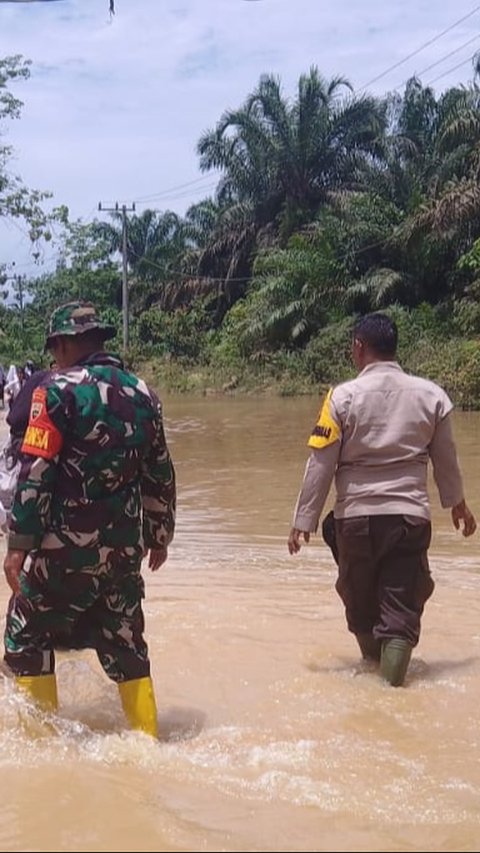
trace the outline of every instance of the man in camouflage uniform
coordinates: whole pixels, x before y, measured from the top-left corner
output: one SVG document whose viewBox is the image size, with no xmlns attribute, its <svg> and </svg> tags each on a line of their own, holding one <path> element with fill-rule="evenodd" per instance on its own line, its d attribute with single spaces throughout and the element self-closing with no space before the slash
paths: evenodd
<svg viewBox="0 0 480 853">
<path fill-rule="evenodd" d="M 144 624 L 141 601 L 145 594 L 140 562 L 148 549 L 150 569 L 156 570 L 164 563 L 174 530 L 175 476 L 165 439 L 159 401 L 143 381 L 125 370 L 121 360 L 103 350 L 104 341 L 114 335 L 114 328 L 100 323 L 91 303 L 72 302 L 57 309 L 52 315 L 46 343 L 59 368 L 33 391 L 29 422 L 22 446 L 22 466 L 13 506 L 4 568 L 12 593 L 7 615 L 5 637 L 5 659 L 20 685 L 39 704 L 49 709 L 57 707 L 54 647 L 94 648 L 107 675 L 118 684 L 123 707 L 131 726 L 157 736 L 157 719 L 147 646 L 143 638 Z"/>
</svg>

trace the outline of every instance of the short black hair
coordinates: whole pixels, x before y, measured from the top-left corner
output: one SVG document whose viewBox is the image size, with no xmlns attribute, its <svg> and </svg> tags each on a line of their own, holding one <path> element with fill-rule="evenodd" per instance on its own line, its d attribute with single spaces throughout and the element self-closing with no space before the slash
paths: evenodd
<svg viewBox="0 0 480 853">
<path fill-rule="evenodd" d="M 398 330 L 395 322 L 385 314 L 381 313 L 371 313 L 360 318 L 356 321 L 353 330 L 353 337 L 358 339 L 368 346 L 373 352 L 385 358 L 396 356 L 398 337 Z"/>
</svg>

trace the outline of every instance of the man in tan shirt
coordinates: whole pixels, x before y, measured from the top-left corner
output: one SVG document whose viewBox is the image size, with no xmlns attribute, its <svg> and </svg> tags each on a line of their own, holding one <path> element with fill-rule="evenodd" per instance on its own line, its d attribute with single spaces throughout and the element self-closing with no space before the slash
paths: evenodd
<svg viewBox="0 0 480 853">
<path fill-rule="evenodd" d="M 427 553 L 431 537 L 430 509 L 427 488 L 427 465 L 430 458 L 442 506 L 451 509 L 452 521 L 457 530 L 463 523 L 463 536 L 475 533 L 476 522 L 465 501 L 451 424 L 452 403 L 442 388 L 430 381 L 404 373 L 396 361 L 397 331 L 395 323 L 383 313 L 366 315 L 356 323 L 353 333 L 352 356 L 359 375 L 329 391 L 308 444 L 312 449 L 295 510 L 293 525 L 288 540 L 289 554 L 296 554 L 316 529 L 334 476 L 337 496 L 334 511 L 339 570 L 336 588 L 343 601 L 349 630 L 355 634 L 363 656 L 380 662 L 380 673 L 393 687 L 403 684 L 413 647 L 418 643 L 422 610 L 434 587 L 428 564 Z"/>
</svg>

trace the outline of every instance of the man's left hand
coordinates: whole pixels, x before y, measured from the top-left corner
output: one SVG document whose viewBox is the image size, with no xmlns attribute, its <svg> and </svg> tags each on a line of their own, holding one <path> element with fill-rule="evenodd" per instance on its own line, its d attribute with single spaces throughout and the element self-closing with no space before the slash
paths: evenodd
<svg viewBox="0 0 480 853">
<path fill-rule="evenodd" d="M 461 502 L 452 508 L 451 513 L 454 526 L 457 530 L 460 528 L 460 522 L 463 521 L 463 531 L 462 529 L 463 536 L 468 537 L 472 535 L 475 531 L 477 526 L 473 515 L 464 499 Z"/>
<path fill-rule="evenodd" d="M 28 552 L 21 550 L 8 550 L 4 560 L 4 570 L 7 582 L 9 585 L 14 595 L 20 594 L 20 583 L 19 578 Z"/>
</svg>

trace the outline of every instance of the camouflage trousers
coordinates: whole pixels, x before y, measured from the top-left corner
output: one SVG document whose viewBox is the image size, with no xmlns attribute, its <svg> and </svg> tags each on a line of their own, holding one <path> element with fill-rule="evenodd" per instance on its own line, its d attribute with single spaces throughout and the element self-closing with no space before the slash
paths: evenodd
<svg viewBox="0 0 480 853">
<path fill-rule="evenodd" d="M 31 562 L 21 573 L 21 594 L 11 597 L 7 613 L 5 635 L 5 661 L 16 675 L 40 675 L 53 673 L 55 668 L 54 649 L 94 649 L 105 672 L 115 683 L 144 677 L 150 674 L 148 650 L 143 637 L 144 619 L 141 602 L 144 595 L 144 583 L 141 574 L 142 550 L 139 546 L 113 549 L 109 547 L 79 548 L 70 546 L 54 550 L 41 549 L 33 553 Z"/>
</svg>

